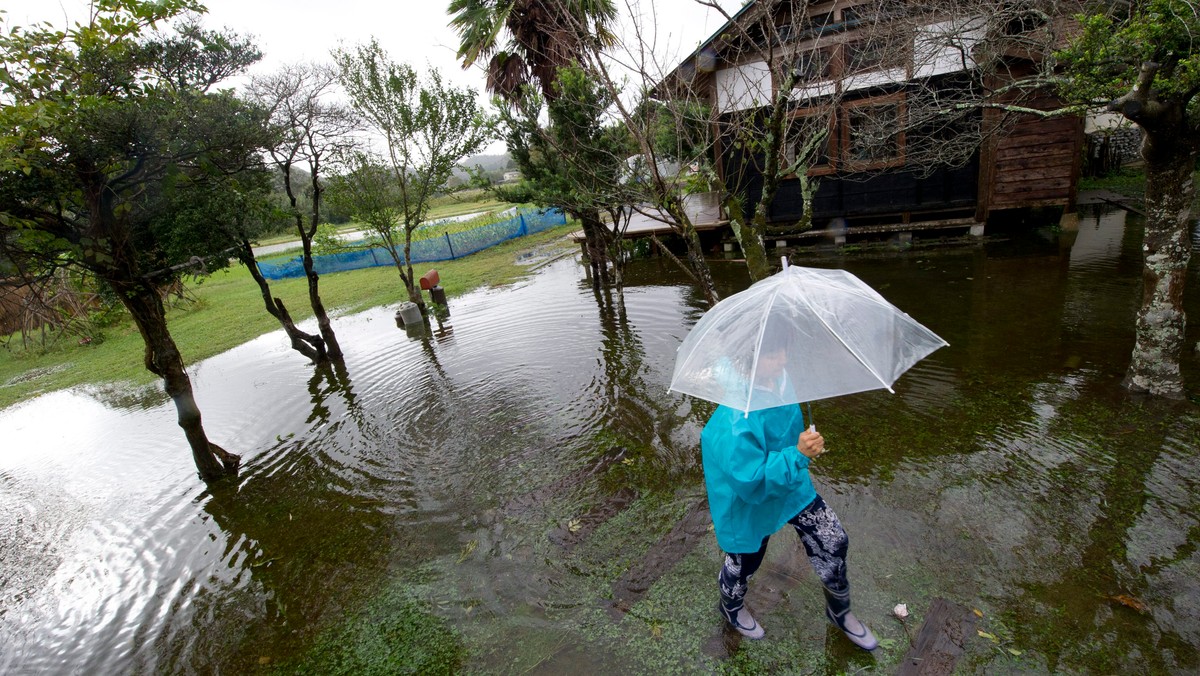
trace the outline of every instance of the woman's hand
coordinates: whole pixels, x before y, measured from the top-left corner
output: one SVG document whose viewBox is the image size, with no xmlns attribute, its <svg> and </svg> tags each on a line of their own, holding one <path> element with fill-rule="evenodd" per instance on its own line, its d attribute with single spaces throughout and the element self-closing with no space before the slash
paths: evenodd
<svg viewBox="0 0 1200 676">
<path fill-rule="evenodd" d="M 798 450 L 804 455 L 811 459 L 815 458 L 825 451 L 824 440 L 820 433 L 811 428 L 799 434 L 799 439 L 797 445 Z"/>
</svg>

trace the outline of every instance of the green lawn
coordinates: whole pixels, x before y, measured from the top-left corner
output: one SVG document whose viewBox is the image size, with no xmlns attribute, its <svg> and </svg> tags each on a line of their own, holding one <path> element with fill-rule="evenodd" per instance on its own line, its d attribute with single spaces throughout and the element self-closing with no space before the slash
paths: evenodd
<svg viewBox="0 0 1200 676">
<path fill-rule="evenodd" d="M 39 394 L 77 385 L 127 381 L 139 386 L 155 379 L 142 365 L 144 345 L 134 325 L 128 319 L 104 330 L 104 339 L 85 346 L 64 340 L 50 349 L 21 349 L 20 337 L 10 337 L 6 349 L 0 350 L 0 409 Z M 192 364 L 279 328 L 278 322 L 265 311 L 259 290 L 243 266 L 237 265 L 188 286 L 197 299 L 169 309 L 168 325 L 187 363 Z M 561 247 L 564 252 L 575 246 L 564 236 L 579 226 L 570 223 L 553 230 L 510 241 L 459 260 L 424 264 L 415 269 L 420 273 L 436 267 L 449 298 L 483 286 L 503 284 L 520 278 L 528 269 L 515 261 L 520 253 L 541 246 Z M 393 267 L 378 267 L 325 275 L 320 278 L 320 294 L 331 314 L 346 314 L 407 299 L 401 280 Z M 311 316 L 305 279 L 289 279 L 270 283 L 273 295 L 282 298 L 297 322 Z"/>
<path fill-rule="evenodd" d="M 437 197 L 431 200 L 430 209 L 425 220 L 430 221 L 472 213 L 494 211 L 508 208 L 516 205 L 495 199 L 483 190 L 474 189 Z M 298 240 L 294 230 L 290 229 L 286 232 L 261 238 L 257 243 L 258 246 L 268 246 Z M 336 226 L 337 233 L 365 229 L 364 225 L 355 221 Z"/>
<path fill-rule="evenodd" d="M 495 199 L 482 190 L 468 190 L 435 198 L 431 202 L 431 207 L 426 220 L 435 220 L 470 213 L 488 211 L 510 207 L 514 205 Z"/>
</svg>

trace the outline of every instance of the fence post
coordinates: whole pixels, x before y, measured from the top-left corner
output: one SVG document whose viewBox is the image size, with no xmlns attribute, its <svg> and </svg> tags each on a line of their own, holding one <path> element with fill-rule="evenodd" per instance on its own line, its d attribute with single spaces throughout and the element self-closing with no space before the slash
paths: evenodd
<svg viewBox="0 0 1200 676">
<path fill-rule="evenodd" d="M 518 232 L 518 236 L 523 236 L 528 235 L 528 231 L 526 223 L 523 212 L 517 212 L 520 220 L 520 226 Z"/>
<path fill-rule="evenodd" d="M 455 257 L 451 239 L 448 232 L 443 234 L 445 238 L 450 252 L 450 259 L 454 261 Z"/>
</svg>

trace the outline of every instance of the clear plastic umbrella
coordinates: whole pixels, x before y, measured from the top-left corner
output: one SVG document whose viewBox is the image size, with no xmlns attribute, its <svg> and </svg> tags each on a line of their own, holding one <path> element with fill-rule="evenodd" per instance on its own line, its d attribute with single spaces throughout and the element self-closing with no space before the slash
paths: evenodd
<svg viewBox="0 0 1200 676">
<path fill-rule="evenodd" d="M 697 322 L 678 350 L 670 389 L 748 412 L 761 409 L 883 388 L 893 391 L 892 384 L 916 362 L 948 343 L 894 306 L 858 278 L 846 271 L 789 266 L 785 258 L 783 271 L 719 302 Z"/>
</svg>

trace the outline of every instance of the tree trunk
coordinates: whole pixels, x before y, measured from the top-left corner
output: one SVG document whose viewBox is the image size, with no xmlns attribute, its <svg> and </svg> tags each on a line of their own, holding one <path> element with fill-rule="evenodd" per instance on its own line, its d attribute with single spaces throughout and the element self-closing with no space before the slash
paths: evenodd
<svg viewBox="0 0 1200 676">
<path fill-rule="evenodd" d="M 406 224 L 404 252 L 404 261 L 402 265 L 397 261 L 401 276 L 409 296 L 409 300 L 417 305 L 422 317 L 428 317 L 428 312 L 411 264 L 411 236 L 415 227 L 409 230 Z"/>
<path fill-rule="evenodd" d="M 176 404 L 178 424 L 184 431 L 192 450 L 195 463 L 202 480 L 209 482 L 237 472 L 240 462 L 240 456 L 228 452 L 208 440 L 202 426 L 201 414 L 196 404 L 191 384 L 181 356 L 167 328 L 164 309 L 158 292 L 147 284 L 109 277 L 107 279 L 131 314 L 145 343 L 145 367 L 163 379 L 166 392 Z"/>
<path fill-rule="evenodd" d="M 751 279 L 756 282 L 770 276 L 771 272 L 764 242 L 766 219 L 765 199 L 756 207 L 754 216 L 750 223 L 744 223 L 744 216 L 740 213 L 736 218 L 730 214 L 730 223 L 745 258 Z"/>
<path fill-rule="evenodd" d="M 685 227 L 685 241 L 687 245 L 687 256 L 689 264 L 693 269 L 700 283 L 701 288 L 710 306 L 714 306 L 721 300 L 715 289 L 715 284 L 712 278 L 710 270 L 704 258 L 698 233 L 688 220 Z"/>
<path fill-rule="evenodd" d="M 312 256 L 311 235 L 302 239 L 303 255 L 302 260 L 307 282 L 307 286 L 310 303 L 317 321 L 320 334 L 325 342 L 327 354 L 330 359 L 339 360 L 343 359 L 343 354 L 338 343 L 329 318 L 319 294 L 319 276 L 316 272 Z"/>
<path fill-rule="evenodd" d="M 750 222 L 739 229 L 743 232 L 738 238 L 744 254 L 752 281 L 764 279 L 771 274 L 767 259 L 764 242 L 770 209 L 778 191 L 781 180 L 780 160 L 784 142 L 784 115 L 790 108 L 790 94 L 795 78 L 788 73 L 766 120 L 766 149 L 764 155 L 763 187 Z"/>
<path fill-rule="evenodd" d="M 1195 190 L 1192 177 L 1195 159 L 1193 144 L 1178 135 L 1147 130 L 1142 152 L 1146 163 L 1146 198 L 1147 214 L 1144 240 L 1143 297 L 1136 323 L 1136 340 L 1124 385 L 1129 389 L 1172 398 L 1183 398 L 1183 389 L 1180 362 L 1184 342 L 1185 316 L 1182 299 L 1191 251 L 1190 228 L 1190 209 Z"/>
<path fill-rule="evenodd" d="M 744 214 L 745 196 L 729 189 L 723 181 L 717 181 L 717 188 L 724 196 L 723 207 L 728 215 L 730 226 L 746 261 L 750 276 L 753 281 L 758 281 L 770 275 L 770 269 L 764 241 L 765 216 L 761 228 L 756 228 L 754 222 L 747 222 Z M 755 218 L 759 207 L 756 206 Z M 764 203 L 760 199 L 759 206 Z"/>
<path fill-rule="evenodd" d="M 720 299 L 715 289 L 715 285 L 709 268 L 703 256 L 703 250 L 698 233 L 682 206 L 682 202 L 671 195 L 665 190 L 660 190 L 660 195 L 664 195 L 663 204 L 664 209 L 675 222 L 677 230 L 681 235 L 685 243 L 687 260 L 710 306 L 715 306 Z"/>
<path fill-rule="evenodd" d="M 304 219 L 298 208 L 298 201 L 291 182 L 291 171 L 292 163 L 288 161 L 280 165 L 284 186 L 302 245 L 302 262 L 307 282 L 310 303 L 317 321 L 320 333 L 325 343 L 326 353 L 330 359 L 341 360 L 343 355 L 332 328 L 331 323 L 319 295 L 319 277 L 315 271 L 312 254 L 312 240 L 315 235 L 319 222 L 319 211 L 320 187 L 315 170 L 312 173 L 314 189 L 314 203 L 308 227 L 305 226 Z"/>
<path fill-rule="evenodd" d="M 316 233 L 320 223 L 321 200 L 324 190 L 320 181 L 320 153 L 312 153 L 310 161 L 310 173 L 312 201 L 310 217 L 310 227 L 304 243 L 306 271 L 308 280 L 310 303 L 316 317 L 320 334 L 325 342 L 329 358 L 339 361 L 343 359 L 343 354 L 318 291 L 318 277 L 312 264 L 311 242 Z"/>
<path fill-rule="evenodd" d="M 292 348 L 311 360 L 316 364 L 321 364 L 329 361 L 324 340 L 319 336 L 314 336 L 298 329 L 281 299 L 272 297 L 269 285 L 259 269 L 250 243 L 243 239 L 238 255 L 239 259 L 245 264 L 260 290 L 266 310 L 279 321 L 290 341 Z"/>
<path fill-rule="evenodd" d="M 588 255 L 593 275 L 593 287 L 597 289 L 610 284 L 608 242 L 610 238 L 597 210 L 593 209 L 583 209 L 578 215 L 585 234 L 585 244 L 588 249 Z M 617 261 L 612 261 L 615 266 Z"/>
</svg>

